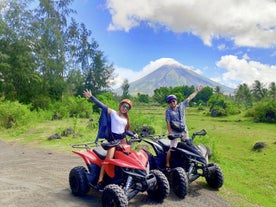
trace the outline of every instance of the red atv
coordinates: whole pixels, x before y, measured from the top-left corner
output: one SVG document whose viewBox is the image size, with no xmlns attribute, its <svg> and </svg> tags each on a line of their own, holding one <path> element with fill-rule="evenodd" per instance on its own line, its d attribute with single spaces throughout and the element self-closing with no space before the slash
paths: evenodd
<svg viewBox="0 0 276 207">
<path fill-rule="evenodd" d="M 160 170 L 153 170 L 149 171 L 148 155 L 142 149 L 138 152 L 131 150 L 129 145 L 121 145 L 117 142 L 108 142 L 97 146 L 93 149 L 90 148 L 91 143 L 76 145 L 71 146 L 74 148 L 85 148 L 85 151 L 79 151 L 73 150 L 73 152 L 81 156 L 86 164 L 86 168 L 82 166 L 75 167 L 70 171 L 69 178 L 70 187 L 73 195 L 80 196 L 87 194 L 90 188 L 97 190 L 102 192 L 102 206 L 128 206 L 128 200 L 134 197 L 137 193 L 147 191 L 149 197 L 160 202 L 168 196 L 170 190 L 169 183 L 165 175 Z M 103 164 L 105 170 L 104 183 L 104 187 L 99 190 L 96 186 L 99 175 L 100 169 Z M 113 159 L 105 159 L 106 149 L 115 145 L 117 148 Z M 131 138 L 130 142 L 136 141 L 135 138 Z"/>
</svg>

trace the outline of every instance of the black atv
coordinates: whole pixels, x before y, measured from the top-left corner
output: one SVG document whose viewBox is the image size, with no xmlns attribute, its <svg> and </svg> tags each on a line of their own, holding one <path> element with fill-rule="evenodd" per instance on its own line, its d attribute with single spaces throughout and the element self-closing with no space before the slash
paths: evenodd
<svg viewBox="0 0 276 207">
<path fill-rule="evenodd" d="M 186 173 L 183 180 L 187 179 L 186 178 L 186 174 L 190 183 L 194 181 L 201 176 L 204 177 L 209 186 L 215 189 L 219 189 L 223 184 L 224 180 L 223 173 L 221 169 L 217 164 L 213 163 L 209 163 L 210 149 L 202 144 L 196 145 L 193 141 L 196 136 L 199 135 L 203 136 L 206 135 L 206 131 L 204 129 L 194 133 L 190 139 L 184 141 L 181 137 L 170 137 L 171 139 L 176 138 L 181 138 L 181 139 L 176 148 L 171 149 L 171 154 L 170 165 L 172 169 L 172 173 L 176 169 L 180 168 L 184 169 Z M 148 137 L 148 139 L 142 139 L 144 141 L 152 146 L 154 150 L 156 155 L 151 154 L 150 159 L 150 163 L 151 169 L 159 169 L 165 172 L 166 154 L 170 147 L 170 140 L 165 138 L 164 134 L 163 136 L 152 137 Z M 180 180 L 175 180 L 174 183 L 180 183 Z M 150 154 L 148 150 L 148 154 Z"/>
</svg>

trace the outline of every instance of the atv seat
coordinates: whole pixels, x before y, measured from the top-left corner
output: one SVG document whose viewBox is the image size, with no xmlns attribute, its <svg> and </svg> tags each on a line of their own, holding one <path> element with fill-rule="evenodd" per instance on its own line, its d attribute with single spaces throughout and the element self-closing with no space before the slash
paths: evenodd
<svg viewBox="0 0 276 207">
<path fill-rule="evenodd" d="M 165 150 L 168 150 L 170 147 L 170 140 L 166 139 L 160 139 L 159 142 Z"/>
<path fill-rule="evenodd" d="M 93 149 L 93 150 L 100 158 L 100 159 L 104 160 L 106 158 L 107 152 L 102 146 L 99 146 Z"/>
</svg>

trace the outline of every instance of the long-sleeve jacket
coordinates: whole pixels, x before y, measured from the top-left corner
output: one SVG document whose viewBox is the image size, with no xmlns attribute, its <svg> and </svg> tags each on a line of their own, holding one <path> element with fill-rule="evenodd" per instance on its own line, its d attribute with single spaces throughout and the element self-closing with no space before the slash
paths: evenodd
<svg viewBox="0 0 276 207">
<path fill-rule="evenodd" d="M 113 140 L 111 134 L 111 118 L 109 114 L 108 113 L 108 107 L 93 96 L 92 96 L 88 99 L 91 101 L 95 103 L 98 107 L 102 108 L 101 114 L 98 122 L 99 122 L 98 134 L 95 141 L 96 142 L 101 138 L 108 139 L 106 140 L 111 141 Z"/>
</svg>

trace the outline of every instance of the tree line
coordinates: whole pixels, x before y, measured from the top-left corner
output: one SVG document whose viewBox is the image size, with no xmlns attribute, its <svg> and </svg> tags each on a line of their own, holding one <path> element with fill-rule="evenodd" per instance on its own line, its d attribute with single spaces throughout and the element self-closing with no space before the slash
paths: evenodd
<svg viewBox="0 0 276 207">
<path fill-rule="evenodd" d="M 60 1 L 46 0 L 32 1 L 30 0 L 13 0 L 0 2 L 0 94 L 8 100 L 17 100 L 22 103 L 27 104 L 31 104 L 36 108 L 45 108 L 50 102 L 60 100 L 66 95 L 80 95 L 84 88 L 90 88 L 96 93 L 108 90 L 112 84 L 114 70 L 113 65 L 108 63 L 96 40 L 92 36 L 92 32 L 86 28 L 85 24 L 77 22 L 71 15 L 77 12 L 69 7 L 73 0 L 67 0 Z M 36 1 L 39 5 L 30 7 L 29 5 L 35 5 Z"/>
</svg>

